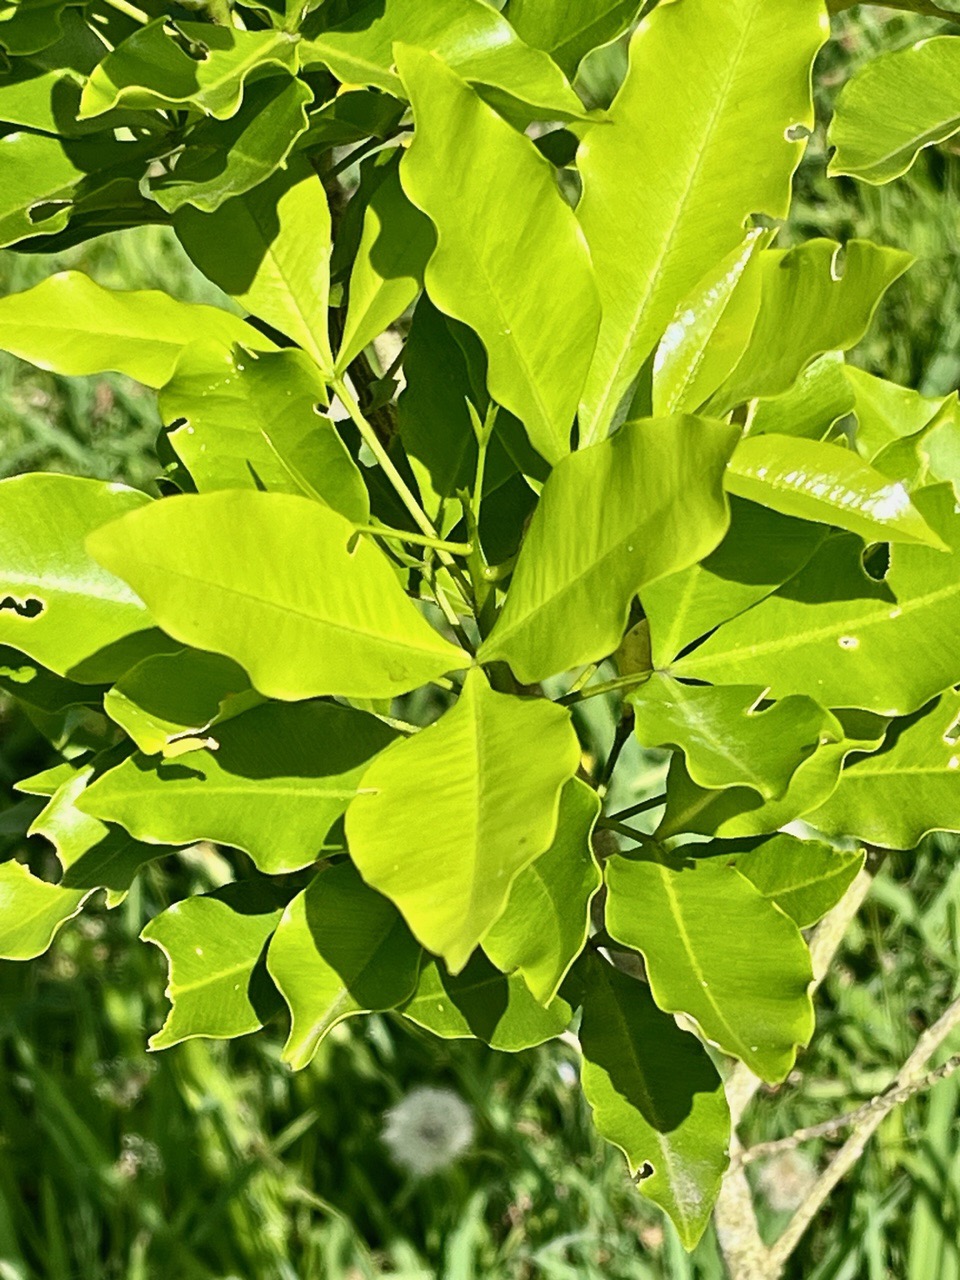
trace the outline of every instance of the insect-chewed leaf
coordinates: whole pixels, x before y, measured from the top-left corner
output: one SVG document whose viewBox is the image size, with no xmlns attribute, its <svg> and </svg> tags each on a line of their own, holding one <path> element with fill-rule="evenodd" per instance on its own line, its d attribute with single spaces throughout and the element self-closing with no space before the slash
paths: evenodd
<svg viewBox="0 0 960 1280">
<path fill-rule="evenodd" d="M 590 443 L 606 435 L 643 364 L 668 325 L 679 303 L 713 267 L 741 243 L 746 219 L 757 211 L 783 218 L 788 211 L 791 178 L 806 145 L 793 131 L 814 126 L 810 64 L 829 33 L 822 0 L 798 0 L 785 8 L 772 6 L 765 0 L 686 0 L 656 7 L 641 23 L 631 41 L 629 71 L 606 120 L 588 129 L 578 155 L 584 190 L 578 212 L 596 267 L 603 307 L 603 322 L 580 413 L 581 440 Z"/>
<path fill-rule="evenodd" d="M 481 660 L 506 660 L 520 679 L 527 684 L 603 657 L 616 649 L 625 630 L 631 598 L 650 582 L 693 565 L 714 550 L 728 528 L 729 515 L 722 474 L 738 437 L 737 428 L 705 419 L 680 415 L 625 424 L 616 435 L 564 460 L 551 472 L 525 539 L 503 611 L 479 653 Z"/>
<path fill-rule="evenodd" d="M 61 926 L 78 914 L 90 890 L 65 889 L 35 877 L 26 866 L 14 859 L 0 864 L 0 958 L 7 960 L 28 960 L 43 954 L 49 947 Z"/>
<path fill-rule="evenodd" d="M 561 798 L 556 837 L 551 846 L 514 879 L 505 911 L 482 939 L 483 952 L 505 973 L 519 972 L 533 995 L 544 1005 L 549 1005 L 588 937 L 591 903 L 602 883 L 602 875 L 592 850 L 591 837 L 600 809 L 600 800 L 592 788 L 575 778 L 565 785 Z"/>
<path fill-rule="evenodd" d="M 443 956 L 452 972 L 459 972 L 482 937 L 505 910 L 513 878 L 548 849 L 556 834 L 561 789 L 576 772 L 581 752 L 568 711 L 544 700 L 524 700 L 491 691 L 482 670 L 470 671 L 457 704 L 433 725 L 410 738 L 399 741 L 370 766 L 346 815 L 346 835 L 352 856 L 365 880 L 397 904 L 414 934 L 432 953 Z M 432 818 L 426 826 L 423 821 L 425 797 Z"/>
<path fill-rule="evenodd" d="M 534 997 L 518 973 L 509 977 L 500 972 L 482 955 L 477 952 L 459 975 L 451 975 L 440 960 L 429 960 L 421 972 L 416 991 L 401 1011 L 407 1018 L 444 1039 L 476 1038 L 499 1050 L 515 1052 L 541 1044 L 560 1035 L 569 1024 L 572 1014 L 571 1006 L 558 996 L 545 1009 Z"/>
<path fill-rule="evenodd" d="M 522 420 L 533 447 L 551 463 L 569 453 L 573 420 L 599 325 L 599 305 L 589 254 L 572 211 L 558 191 L 552 167 L 529 141 L 496 115 L 459 76 L 431 53 L 398 44 L 395 56 L 413 105 L 417 133 L 399 171 L 406 194 L 434 223 L 439 241 L 424 274 L 427 291 L 439 309 L 473 327 L 484 342 L 489 362 L 488 381 L 492 397 Z M 522 226 L 513 225 L 517 208 L 525 209 Z M 492 171 L 501 176 L 495 184 L 487 179 Z"/>
<path fill-rule="evenodd" d="M 283 1056 L 296 1070 L 308 1065 L 328 1032 L 341 1021 L 357 1014 L 395 1008 L 411 996 L 417 983 L 422 952 L 394 905 L 367 885 L 349 862 L 321 871 L 308 886 L 287 905 L 268 952 L 267 967 L 290 1009 L 292 1025 Z"/>
<path fill-rule="evenodd" d="M 582 1086 L 599 1133 L 623 1152 L 643 1194 L 659 1205 L 670 1217 L 686 1248 L 693 1249 L 708 1223 L 728 1159 L 729 1113 L 720 1077 L 700 1042 L 655 1005 L 647 987 L 595 958 L 585 969 L 585 987 L 580 1040 L 583 1054 Z"/>
<path fill-rule="evenodd" d="M 394 730 L 364 712 L 330 703 L 306 702 L 293 704 L 265 704 L 213 727 L 208 745 L 167 760 L 134 755 L 98 779 L 80 799 L 82 810 L 105 821 L 117 822 L 137 838 L 157 844 L 185 844 L 205 839 L 244 849 L 266 874 L 280 874 L 308 865 L 317 859 L 327 834 L 355 796 L 368 763 L 394 739 Z"/>
<path fill-rule="evenodd" d="M 124 579 L 145 599 L 160 626 L 180 642 L 227 655 L 245 667 L 255 688 L 267 696 L 288 700 L 333 694 L 361 698 L 388 697 L 411 690 L 444 673 L 468 666 L 468 655 L 435 632 L 404 593 L 386 558 L 370 541 L 358 540 L 349 520 L 316 502 L 291 495 L 234 490 L 169 498 L 97 531 L 87 542 L 96 558 Z"/>
<path fill-rule="evenodd" d="M 179 423 L 168 438 L 201 493 L 230 489 L 255 489 L 313 497 L 348 518 L 364 524 L 369 517 L 369 497 L 360 473 L 331 420 L 318 412 L 326 397 L 326 385 L 318 369 L 306 353 L 295 350 L 256 354 L 209 343 L 195 343 L 184 350 L 172 379 L 162 390 L 159 404 L 165 421 Z"/>
<path fill-rule="evenodd" d="M 805 1045 L 813 1032 L 814 1018 L 808 987 L 812 979 L 810 956 L 798 927 L 736 870 L 713 861 L 699 861 L 679 869 L 651 861 L 635 861 L 617 857 L 607 861 L 606 925 L 612 937 L 642 954 L 655 1001 L 668 1013 L 684 1013 L 695 1020 L 706 1038 L 739 1059 L 763 1079 L 774 1083 L 784 1079 L 794 1064 L 797 1045 Z"/>
<path fill-rule="evenodd" d="M 775 903 L 803 929 L 812 926 L 838 903 L 863 866 L 865 852 L 834 849 L 823 842 L 799 839 L 792 835 L 781 833 L 743 853 L 736 855 L 734 865 L 764 896 Z"/>
<path fill-rule="evenodd" d="M 169 962 L 169 979 L 166 993 L 173 1005 L 162 1028 L 150 1038 L 150 1048 L 163 1049 L 195 1037 L 230 1039 L 259 1029 L 274 1006 L 269 982 L 265 980 L 259 961 L 281 917 L 282 907 L 272 887 L 251 883 L 236 883 L 207 895 L 198 895 L 176 903 L 149 922 L 140 937 L 158 946 Z"/>
</svg>

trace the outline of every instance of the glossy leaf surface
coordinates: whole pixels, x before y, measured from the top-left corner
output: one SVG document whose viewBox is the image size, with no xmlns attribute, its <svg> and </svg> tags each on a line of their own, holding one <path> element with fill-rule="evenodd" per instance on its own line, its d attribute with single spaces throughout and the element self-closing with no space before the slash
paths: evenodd
<svg viewBox="0 0 960 1280">
<path fill-rule="evenodd" d="M 612 937 L 644 955 L 649 982 L 657 1004 L 668 1013 L 682 1012 L 695 1020 L 707 1038 L 769 1082 L 782 1081 L 793 1066 L 797 1046 L 807 1044 L 814 1027 L 813 1011 L 807 988 L 812 978 L 809 954 L 797 926 L 735 870 L 707 860 L 679 869 L 653 862 L 630 861 L 620 857 L 607 861 L 607 927 Z"/>
<path fill-rule="evenodd" d="M 288 700 L 333 694 L 363 698 L 390 697 L 469 664 L 467 655 L 434 631 L 405 596 L 389 564 L 376 547 L 362 539 L 350 550 L 356 535 L 347 519 L 309 499 L 257 492 L 225 491 L 206 495 L 173 497 L 97 532 L 88 542 L 97 559 L 124 578 L 147 602 L 159 624 L 179 642 L 230 656 L 247 670 L 255 688 L 267 696 Z M 288 552 L 293 545 L 299 550 L 295 560 Z"/>
<path fill-rule="evenodd" d="M 580 419 L 581 437 L 586 443 L 602 438 L 615 420 L 619 406 L 680 303 L 709 270 L 741 243 L 746 219 L 759 211 L 780 218 L 787 213 L 791 178 L 805 147 L 792 131 L 813 126 L 810 66 L 828 31 L 821 0 L 798 0 L 784 10 L 760 0 L 684 0 L 658 7 L 642 21 L 631 43 L 629 73 L 610 111 L 611 123 L 594 126 L 584 137 L 578 160 L 585 192 L 577 211 L 596 265 L 604 315 L 597 350 L 584 393 Z"/>
<path fill-rule="evenodd" d="M 665 1209 L 688 1250 L 696 1244 L 708 1223 L 726 1166 L 730 1121 L 720 1077 L 700 1042 L 655 1005 L 647 987 L 596 959 L 590 963 L 580 1036 L 583 1055 L 582 1086 L 599 1132 L 623 1152 L 643 1194 Z"/>
<path fill-rule="evenodd" d="M 265 874 L 282 874 L 310 864 L 319 856 L 327 834 L 357 793 L 361 779 L 371 760 L 393 740 L 395 733 L 372 715 L 330 703 L 264 704 L 212 728 L 206 737 L 211 744 L 167 760 L 136 754 L 102 776 L 88 788 L 79 802 L 83 812 L 122 826 L 139 839 L 153 843 L 180 844 L 209 840 L 245 850 Z"/>
<path fill-rule="evenodd" d="M 586 941 L 590 922 L 590 905 L 603 880 L 590 843 L 601 805 L 594 791 L 576 778 L 565 785 L 561 797 L 556 836 L 550 848 L 522 871 L 513 882 L 505 911 L 481 940 L 485 954 L 505 973 L 519 972 L 532 994 L 542 1005 L 549 1005 Z"/>
<path fill-rule="evenodd" d="M 267 961 L 269 971 L 290 1009 L 292 1025 L 282 1058 L 296 1070 L 308 1065 L 328 1032 L 344 1019 L 361 1013 L 393 1009 L 411 997 L 418 981 L 421 951 L 394 905 L 364 883 L 351 863 L 343 863 L 320 872 L 287 906 L 270 946 Z"/>
<path fill-rule="evenodd" d="M 736 857 L 735 866 L 764 896 L 772 901 L 802 928 L 811 927 L 838 903 L 863 866 L 864 856 L 862 851 L 839 850 L 819 841 L 800 840 L 790 834 L 781 834 Z"/>
<path fill-rule="evenodd" d="M 452 972 L 460 973 L 481 938 L 504 911 L 514 877 L 549 848 L 556 834 L 561 790 L 579 764 L 579 746 L 567 711 L 542 700 L 521 700 L 491 691 L 481 670 L 472 669 L 456 704 L 435 724 L 389 748 L 368 770 L 346 815 L 347 845 L 366 882 L 395 902 L 415 935 L 434 954 L 443 956 Z M 421 821 L 425 794 L 433 817 L 428 827 Z"/>
<path fill-rule="evenodd" d="M 401 181 L 409 198 L 437 227 L 438 245 L 426 268 L 427 292 L 440 310 L 473 327 L 484 343 L 489 361 L 488 379 L 491 396 L 522 421 L 534 447 L 551 463 L 569 453 L 572 424 L 599 323 L 599 308 L 590 258 L 574 215 L 557 188 L 551 164 L 477 96 L 471 88 L 434 55 L 406 46 L 397 46 L 397 62 L 411 98 L 417 128 L 413 144 L 401 166 Z M 524 209 L 524 223 L 514 226 L 515 209 Z M 497 171 L 499 182 L 489 183 L 487 174 Z M 525 281 L 524 289 L 515 288 L 517 278 Z"/>
<path fill-rule="evenodd" d="M 481 660 L 506 660 L 526 684 L 613 653 L 624 633 L 631 597 L 649 583 L 694 564 L 716 548 L 728 526 L 728 510 L 722 490 L 723 471 L 736 440 L 736 428 L 703 419 L 680 416 L 627 424 L 614 436 L 559 463 L 548 480 L 523 545 L 503 611 L 479 653 Z M 589 524 L 582 521 L 584 512 L 594 513 Z"/>
</svg>

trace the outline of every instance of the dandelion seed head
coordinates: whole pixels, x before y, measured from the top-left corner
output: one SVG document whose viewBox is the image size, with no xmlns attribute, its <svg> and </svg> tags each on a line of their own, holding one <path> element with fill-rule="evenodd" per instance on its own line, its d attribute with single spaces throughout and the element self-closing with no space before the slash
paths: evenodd
<svg viewBox="0 0 960 1280">
<path fill-rule="evenodd" d="M 424 1177 L 449 1166 L 472 1144 L 474 1136 L 474 1121 L 471 1109 L 457 1094 L 448 1089 L 421 1087 L 413 1090 L 385 1113 L 382 1138 L 396 1164 L 415 1177 Z"/>
</svg>

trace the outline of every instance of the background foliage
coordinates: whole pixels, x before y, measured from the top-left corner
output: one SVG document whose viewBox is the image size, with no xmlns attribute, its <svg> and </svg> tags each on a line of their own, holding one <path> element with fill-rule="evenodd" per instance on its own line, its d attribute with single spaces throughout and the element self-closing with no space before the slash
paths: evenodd
<svg viewBox="0 0 960 1280">
<path fill-rule="evenodd" d="M 436 1042 L 393 1020 L 374 1018 L 339 1029 L 310 1069 L 294 1077 L 279 1063 L 279 1030 L 223 1047 L 194 1041 L 151 1058 L 142 1045 L 163 1019 L 164 966 L 159 951 L 133 943 L 143 923 L 170 902 L 221 883 L 227 873 L 213 849 L 201 849 L 185 868 L 172 860 L 151 866 L 122 908 L 68 925 L 48 957 L 30 966 L 0 965 L 0 1275 L 4 1279 L 178 1275 L 197 1278 L 371 1276 L 429 1277 L 719 1277 L 721 1268 L 710 1236 L 688 1259 L 654 1209 L 636 1197 L 619 1158 L 594 1137 L 563 1045 L 497 1057 L 480 1045 Z M 755 1110 L 750 1141 L 778 1135 L 855 1104 L 884 1084 L 923 1026 L 957 992 L 960 886 L 951 839 L 942 837 L 886 869 L 820 1000 L 817 1038 L 803 1059 L 803 1096 L 787 1085 Z M 939 395 L 959 382 L 958 162 L 944 151 L 926 153 L 905 180 L 881 189 L 825 178 L 822 125 L 800 173 L 792 226 L 796 236 L 870 237 L 911 250 L 921 261 L 889 294 L 872 332 L 853 357 L 865 368 Z M 920 1278 L 959 1275 L 960 1168 L 954 1135 L 960 1091 L 955 1078 L 889 1118 L 867 1157 L 791 1262 L 790 1276 Z M 47 468 L 145 484 L 157 469 L 150 450 L 158 425 L 153 399 L 122 378 L 60 379 L 0 355 L 0 474 Z M 54 261 L 2 255 L 0 288 L 16 291 L 65 266 L 80 266 L 106 285 L 162 288 L 178 297 L 210 301 L 210 290 L 162 228 L 146 228 L 74 249 Z M 450 1086 L 473 1107 L 477 1127 L 472 1149 L 448 1170 L 420 1182 L 398 1167 L 381 1137 L 381 1116 L 410 1089 L 423 1084 Z M 835 19 L 842 41 L 829 46 L 817 69 L 822 121 L 838 83 L 878 47 L 896 47 L 938 24 L 872 12 Z M 3 786 L 48 762 L 30 727 L 4 705 L 0 770 Z M 807 1172 L 800 1163 L 758 1167 L 770 1229 L 777 1228 Z M 613 49 L 589 69 L 604 96 L 622 68 L 622 49 Z"/>
</svg>

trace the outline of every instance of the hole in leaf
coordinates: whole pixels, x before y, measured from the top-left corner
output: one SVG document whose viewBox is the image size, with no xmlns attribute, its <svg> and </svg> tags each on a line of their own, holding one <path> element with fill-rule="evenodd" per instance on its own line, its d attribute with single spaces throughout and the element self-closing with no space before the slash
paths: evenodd
<svg viewBox="0 0 960 1280">
<path fill-rule="evenodd" d="M 876 581 L 883 581 L 888 573 L 890 562 L 890 546 L 886 543 L 878 543 L 867 546 L 861 556 L 862 567 L 867 575 Z"/>
<path fill-rule="evenodd" d="M 801 123 L 795 123 L 786 129 L 784 135 L 785 139 L 789 142 L 796 142 L 808 140 L 812 135 L 812 131 L 805 125 Z"/>
<path fill-rule="evenodd" d="M 655 1172 L 655 1168 L 649 1161 L 645 1161 L 634 1177 L 634 1182 L 639 1184 L 653 1176 Z"/>
<path fill-rule="evenodd" d="M 29 597 L 21 601 L 9 594 L 0 601 L 0 610 L 7 610 L 15 613 L 20 617 L 28 619 L 35 619 L 43 613 L 46 607 L 43 601 L 35 597 Z"/>
<path fill-rule="evenodd" d="M 27 212 L 31 223 L 37 224 L 50 219 L 63 209 L 70 207 L 71 202 L 66 200 L 39 202 L 31 206 Z"/>
</svg>

